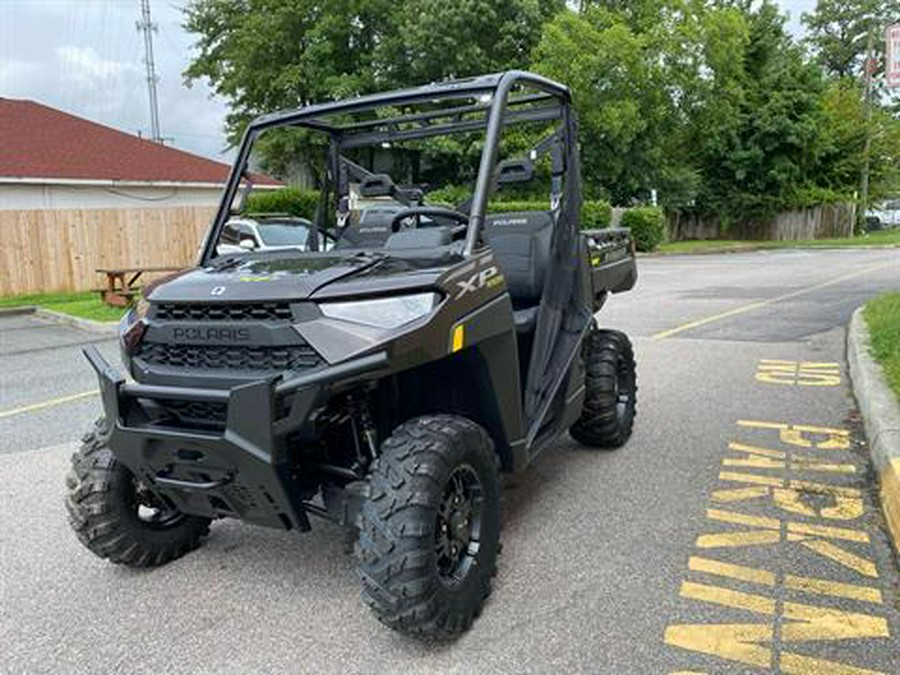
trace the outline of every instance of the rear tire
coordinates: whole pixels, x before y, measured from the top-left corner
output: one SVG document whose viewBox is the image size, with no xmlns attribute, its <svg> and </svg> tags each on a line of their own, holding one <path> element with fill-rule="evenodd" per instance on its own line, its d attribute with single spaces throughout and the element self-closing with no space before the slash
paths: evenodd
<svg viewBox="0 0 900 675">
<path fill-rule="evenodd" d="M 578 442 L 590 447 L 611 449 L 620 447 L 625 444 L 631 435 L 635 418 L 637 389 L 635 360 L 630 340 L 624 333 L 612 330 L 592 330 L 585 340 L 584 350 L 585 372 L 585 397 L 581 417 L 570 429 L 571 436 Z"/>
<path fill-rule="evenodd" d="M 106 444 L 107 424 L 101 419 L 93 431 L 84 436 L 81 448 L 72 456 L 72 468 L 66 479 L 68 494 L 65 501 L 71 526 L 83 545 L 99 557 L 131 567 L 152 567 L 170 562 L 199 546 L 201 540 L 209 531 L 210 519 L 184 515 L 147 490 L 124 465 L 118 462 Z"/>
<path fill-rule="evenodd" d="M 446 415 L 425 416 L 400 425 L 384 443 L 370 480 L 370 495 L 363 504 L 356 552 L 364 599 L 381 621 L 395 630 L 414 635 L 447 639 L 468 630 L 490 592 L 491 579 L 496 572 L 500 528 L 499 503 L 500 489 L 496 455 L 490 437 L 480 426 L 465 418 Z"/>
</svg>

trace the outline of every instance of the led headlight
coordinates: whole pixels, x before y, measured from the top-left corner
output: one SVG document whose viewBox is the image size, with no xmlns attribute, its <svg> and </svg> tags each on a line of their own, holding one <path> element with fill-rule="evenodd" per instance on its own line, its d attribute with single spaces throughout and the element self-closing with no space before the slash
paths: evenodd
<svg viewBox="0 0 900 675">
<path fill-rule="evenodd" d="M 319 305 L 321 311 L 327 317 L 386 329 L 395 328 L 427 315 L 439 302 L 438 294 L 429 292 L 395 297 L 345 302 L 327 302 Z"/>
</svg>

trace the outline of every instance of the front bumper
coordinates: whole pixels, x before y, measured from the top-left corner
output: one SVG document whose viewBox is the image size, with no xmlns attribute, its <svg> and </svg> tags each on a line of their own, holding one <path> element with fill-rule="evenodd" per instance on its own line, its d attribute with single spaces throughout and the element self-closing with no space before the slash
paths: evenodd
<svg viewBox="0 0 900 675">
<path fill-rule="evenodd" d="M 290 461 L 286 439 L 306 424 L 312 411 L 328 399 L 332 387 L 346 380 L 358 378 L 382 369 L 388 362 L 387 352 L 378 352 L 286 381 L 270 378 L 224 390 L 130 384 L 91 346 L 83 351 L 98 376 L 103 407 L 109 430 L 106 442 L 115 457 L 152 490 L 169 501 L 183 513 L 213 518 L 227 515 L 260 525 L 286 529 L 309 530 L 309 524 L 294 466 Z M 226 405 L 226 421 L 223 431 L 213 431 L 166 426 L 154 421 L 149 411 L 157 400 L 175 400 Z"/>
</svg>

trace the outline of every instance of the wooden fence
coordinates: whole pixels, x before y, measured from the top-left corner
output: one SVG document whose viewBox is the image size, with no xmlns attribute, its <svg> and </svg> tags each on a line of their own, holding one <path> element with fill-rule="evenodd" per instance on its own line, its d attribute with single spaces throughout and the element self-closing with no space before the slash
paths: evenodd
<svg viewBox="0 0 900 675">
<path fill-rule="evenodd" d="M 852 236 L 856 213 L 854 204 L 825 204 L 806 209 L 780 213 L 767 219 L 734 223 L 725 229 L 718 217 L 675 213 L 667 214 L 669 237 L 672 241 L 719 238 L 753 240 L 807 240 L 846 237 Z"/>
<path fill-rule="evenodd" d="M 99 288 L 102 282 L 95 270 L 99 268 L 155 266 L 188 266 L 195 260 L 199 246 L 215 212 L 213 207 L 168 207 L 163 208 L 105 209 L 75 209 L 0 211 L 0 296 L 47 291 L 73 291 Z"/>
</svg>

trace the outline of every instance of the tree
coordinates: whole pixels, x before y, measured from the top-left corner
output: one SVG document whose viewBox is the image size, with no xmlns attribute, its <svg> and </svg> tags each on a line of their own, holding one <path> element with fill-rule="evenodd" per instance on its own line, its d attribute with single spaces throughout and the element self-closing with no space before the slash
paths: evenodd
<svg viewBox="0 0 900 675">
<path fill-rule="evenodd" d="M 493 72 L 513 67 L 526 68 L 531 51 L 540 38 L 544 12 L 551 12 L 553 4 L 530 0 L 404 0 L 397 21 L 398 29 L 379 46 L 377 59 L 387 84 L 396 85 L 420 84 L 447 78 L 457 78 Z"/>
<path fill-rule="evenodd" d="M 824 84 L 818 68 L 804 60 L 803 53 L 784 30 L 784 18 L 773 4 L 765 1 L 760 7 L 742 15 L 748 29 L 743 49 L 730 57 L 739 67 L 728 66 L 729 74 L 706 103 L 693 132 L 698 162 L 705 180 L 698 207 L 735 220 L 755 219 L 795 205 L 804 191 L 816 185 L 818 161 L 822 145 L 821 100 Z"/>
<path fill-rule="evenodd" d="M 586 193 L 624 204 L 647 200 L 654 187 L 667 208 L 691 208 L 733 220 L 752 220 L 819 199 L 850 199 L 858 183 L 865 129 L 858 83 L 848 77 L 859 73 L 866 34 L 886 10 L 889 0 L 819 0 L 816 11 L 803 17 L 810 29 L 815 61 L 785 32 L 784 18 L 772 0 L 540 0 L 271 0 L 193 0 L 186 11 L 186 26 L 198 36 L 198 53 L 185 75 L 189 80 L 205 78 L 233 105 L 227 128 L 234 142 L 250 117 L 261 113 L 385 89 L 514 68 L 530 68 L 570 85 L 579 117 Z M 423 140 L 412 148 L 426 159 L 419 177 L 442 184 L 451 176 L 468 180 L 479 165 L 480 137 Z M 900 187 L 900 116 L 877 108 L 872 119 L 872 193 L 881 196 Z M 278 175 L 316 174 L 312 166 L 297 167 L 296 157 L 313 148 L 309 135 L 292 129 L 264 144 L 267 169 Z M 505 152 L 528 146 L 515 130 L 503 135 Z"/>
<path fill-rule="evenodd" d="M 208 79 L 216 93 L 228 100 L 231 110 L 226 122 L 230 141 L 236 141 L 248 119 L 259 114 L 285 108 L 302 106 L 315 101 L 371 91 L 376 81 L 372 54 L 394 29 L 392 8 L 395 3 L 387 0 L 332 0 L 326 3 L 303 0 L 196 0 L 185 8 L 185 28 L 198 36 L 198 53 L 184 74 L 188 82 L 201 78 Z"/>
<path fill-rule="evenodd" d="M 586 190 L 594 196 L 610 196 L 615 203 L 626 203 L 636 195 L 647 197 L 651 188 L 655 187 L 666 159 L 663 140 L 669 128 L 671 103 L 663 81 L 661 66 L 656 56 L 659 47 L 648 33 L 632 31 L 620 12 L 590 5 L 580 14 L 570 11 L 563 12 L 545 26 L 542 39 L 535 51 L 533 67 L 539 72 L 567 83 L 572 88 L 581 128 L 584 182 Z"/>
<path fill-rule="evenodd" d="M 882 57 L 884 48 L 882 36 L 891 2 L 887 0 L 817 0 L 815 11 L 803 14 L 802 19 L 809 32 L 808 43 L 813 49 L 818 60 L 829 74 L 839 77 L 853 77 L 862 75 L 869 33 L 873 33 L 876 57 Z"/>
<path fill-rule="evenodd" d="M 196 35 L 198 53 L 184 74 L 188 82 L 206 77 L 215 91 L 230 103 L 232 110 L 226 122 L 230 141 L 235 142 L 249 118 L 258 114 L 395 87 L 512 68 L 527 68 L 530 53 L 540 38 L 542 22 L 564 8 L 564 0 L 330 0 L 326 2 L 304 0 L 193 0 L 185 10 L 185 28 Z"/>
</svg>

